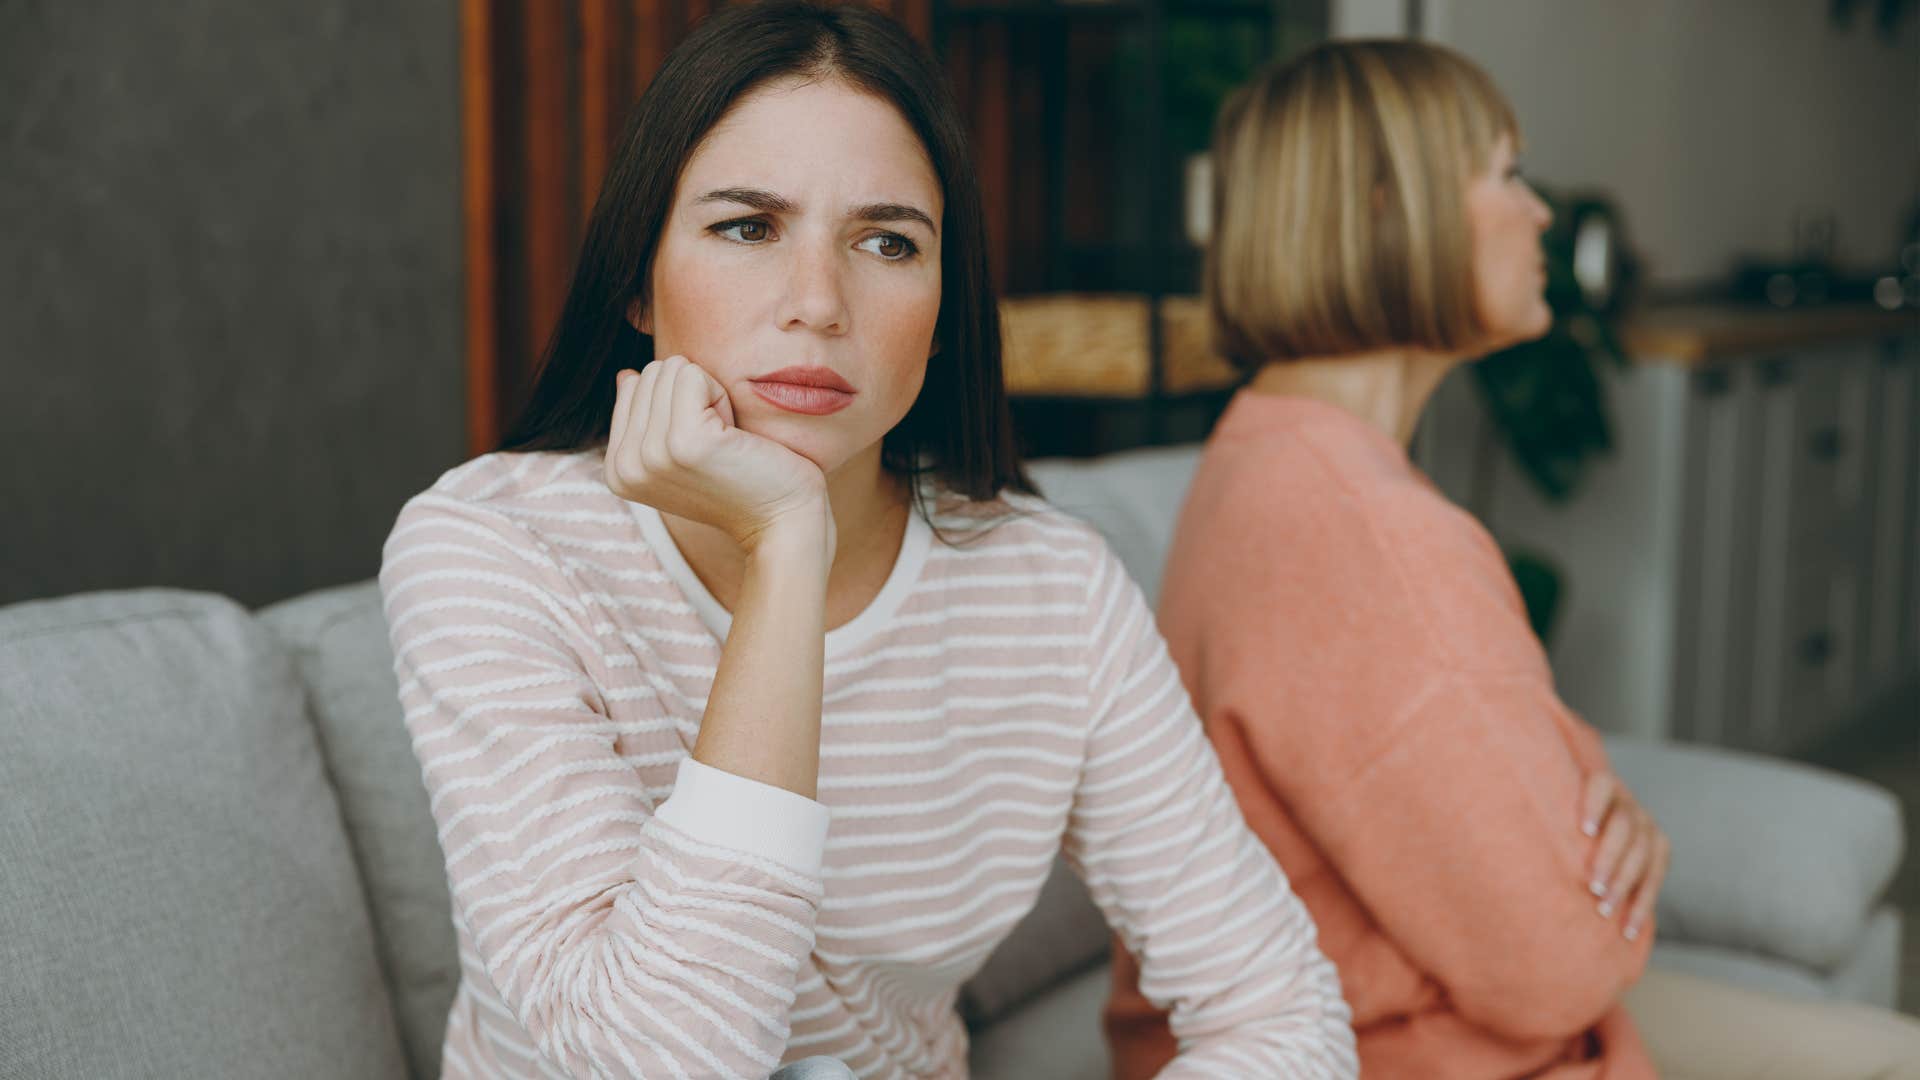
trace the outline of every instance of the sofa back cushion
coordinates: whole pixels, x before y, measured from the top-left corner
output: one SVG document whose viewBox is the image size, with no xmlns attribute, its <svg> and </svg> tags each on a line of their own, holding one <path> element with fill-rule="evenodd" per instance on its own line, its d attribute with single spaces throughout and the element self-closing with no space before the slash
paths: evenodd
<svg viewBox="0 0 1920 1080">
<path fill-rule="evenodd" d="M 284 654 L 245 610 L 218 596 L 162 590 L 89 594 L 0 608 L 0 937 L 0 1076 L 401 1077 L 407 1075 L 391 1006 L 376 959 L 362 888 L 294 674 Z"/>
<path fill-rule="evenodd" d="M 1041 492 L 1055 507 L 1083 520 L 1100 531 L 1145 594 L 1149 604 L 1157 604 L 1164 565 L 1185 497 L 1201 456 L 1202 444 L 1186 444 L 1121 452 L 1090 459 L 1049 459 L 1031 463 L 1029 473 Z"/>
<path fill-rule="evenodd" d="M 263 610 L 260 617 L 286 647 L 306 688 L 307 700 L 369 898 L 378 950 L 394 1001 L 412 1074 L 423 1080 L 439 1077 L 444 1028 L 460 973 L 443 857 L 422 778 L 404 723 L 377 583 L 370 582 L 312 593 Z"/>
</svg>

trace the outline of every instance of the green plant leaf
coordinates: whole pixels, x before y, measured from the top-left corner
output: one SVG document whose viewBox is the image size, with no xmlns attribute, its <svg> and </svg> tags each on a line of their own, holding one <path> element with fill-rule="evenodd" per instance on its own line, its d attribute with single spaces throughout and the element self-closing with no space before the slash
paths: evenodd
<svg viewBox="0 0 1920 1080">
<path fill-rule="evenodd" d="M 1523 600 L 1532 629 L 1543 645 L 1549 643 L 1559 610 L 1563 588 L 1564 576 L 1556 564 L 1544 554 L 1525 549 L 1507 551 L 1508 563 Z"/>
<path fill-rule="evenodd" d="M 1474 380 L 1490 418 L 1504 444 L 1537 490 L 1551 502 L 1564 502 L 1576 492 L 1592 460 L 1611 450 L 1612 432 L 1605 385 L 1599 370 L 1626 364 L 1612 316 L 1589 305 L 1572 272 L 1572 207 L 1543 193 L 1555 210 L 1555 225 L 1542 240 L 1548 267 L 1546 298 L 1553 313 L 1553 326 L 1545 337 L 1491 354 L 1474 365 Z"/>
</svg>

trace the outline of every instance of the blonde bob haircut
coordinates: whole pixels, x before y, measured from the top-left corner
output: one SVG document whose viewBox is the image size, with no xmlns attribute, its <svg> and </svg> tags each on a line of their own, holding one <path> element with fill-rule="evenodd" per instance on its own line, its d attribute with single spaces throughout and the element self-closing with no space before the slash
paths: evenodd
<svg viewBox="0 0 1920 1080">
<path fill-rule="evenodd" d="M 1227 99 L 1217 121 L 1213 147 L 1215 221 L 1205 267 L 1215 347 L 1244 371 L 1254 371 L 1268 360 L 1345 355 L 1403 346 L 1450 352 L 1470 349 L 1483 334 L 1475 299 L 1466 199 L 1468 183 L 1488 166 L 1500 135 L 1518 136 L 1513 108 L 1483 71 L 1452 50 L 1414 41 L 1356 40 L 1325 43 L 1282 65 L 1271 66 Z"/>
</svg>

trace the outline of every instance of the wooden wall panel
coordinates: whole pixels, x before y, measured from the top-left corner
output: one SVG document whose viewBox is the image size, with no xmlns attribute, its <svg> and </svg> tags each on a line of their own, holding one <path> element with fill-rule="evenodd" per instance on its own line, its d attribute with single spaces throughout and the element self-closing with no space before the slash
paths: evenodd
<svg viewBox="0 0 1920 1080">
<path fill-rule="evenodd" d="M 484 452 L 496 440 L 499 430 L 496 378 L 499 357 L 494 302 L 498 291 L 498 250 L 496 224 L 500 213 L 493 164 L 493 66 L 490 61 L 494 29 L 489 0 L 462 0 L 460 15 L 461 47 L 462 212 L 464 317 L 463 325 L 467 399 L 466 441 L 470 453 Z"/>
<path fill-rule="evenodd" d="M 588 220 L 608 163 L 609 151 L 618 133 L 617 125 L 623 117 L 618 105 L 631 81 L 625 70 L 630 49 L 622 47 L 630 32 L 625 24 L 626 6 L 614 0 L 580 0 L 578 101 L 580 128 L 577 217 L 582 228 Z"/>
<path fill-rule="evenodd" d="M 523 243 L 519 282 L 526 305 L 516 344 L 524 355 L 537 354 L 558 318 L 578 244 L 580 227 L 575 176 L 579 171 L 582 148 L 576 75 L 581 66 L 575 21 L 552 13 L 570 14 L 568 6 L 541 0 L 522 0 L 520 109 L 521 152 L 512 164 L 520 166 L 518 207 L 523 225 L 519 235 Z M 526 366 L 502 372 L 501 393 L 504 400 L 520 402 L 529 388 Z"/>
</svg>

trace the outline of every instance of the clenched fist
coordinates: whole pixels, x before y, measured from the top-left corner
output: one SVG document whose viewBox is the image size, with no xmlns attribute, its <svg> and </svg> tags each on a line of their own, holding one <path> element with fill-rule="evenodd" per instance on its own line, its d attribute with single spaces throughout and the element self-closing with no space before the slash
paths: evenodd
<svg viewBox="0 0 1920 1080">
<path fill-rule="evenodd" d="M 769 439 L 737 428 L 727 390 L 701 367 L 678 355 L 648 364 L 641 372 L 620 371 L 605 463 L 605 478 L 610 489 L 624 499 L 653 506 L 661 512 L 720 528 L 749 552 L 785 520 L 827 529 L 827 559 L 832 561 L 832 515 L 827 510 L 825 476 L 814 462 Z"/>
</svg>

